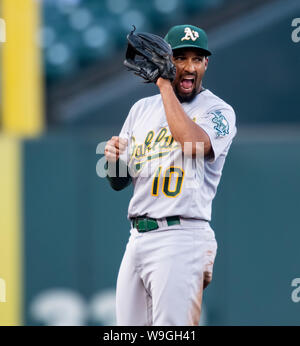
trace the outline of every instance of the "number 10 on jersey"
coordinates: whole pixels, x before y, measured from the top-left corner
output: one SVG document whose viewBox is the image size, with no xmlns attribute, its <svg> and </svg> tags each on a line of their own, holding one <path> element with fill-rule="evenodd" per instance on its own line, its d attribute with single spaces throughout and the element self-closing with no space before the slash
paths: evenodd
<svg viewBox="0 0 300 346">
<path fill-rule="evenodd" d="M 179 194 L 180 194 L 183 182 L 184 176 L 184 170 L 180 167 L 171 166 L 164 171 L 162 175 L 162 166 L 158 166 L 158 167 L 155 173 L 152 184 L 152 196 L 158 196 L 159 194 L 159 188 L 161 175 L 163 176 L 162 188 L 162 192 L 168 197 L 175 197 Z M 174 189 L 170 190 L 170 186 L 173 175 L 176 176 L 176 181 L 174 185 Z"/>
</svg>

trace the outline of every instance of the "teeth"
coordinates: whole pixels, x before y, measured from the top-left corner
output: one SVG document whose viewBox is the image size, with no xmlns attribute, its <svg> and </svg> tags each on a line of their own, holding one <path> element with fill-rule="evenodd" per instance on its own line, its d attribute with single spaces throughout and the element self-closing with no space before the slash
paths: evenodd
<svg viewBox="0 0 300 346">
<path fill-rule="evenodd" d="M 182 81 L 184 80 L 188 80 L 193 82 L 196 80 L 193 78 L 183 78 Z"/>
</svg>

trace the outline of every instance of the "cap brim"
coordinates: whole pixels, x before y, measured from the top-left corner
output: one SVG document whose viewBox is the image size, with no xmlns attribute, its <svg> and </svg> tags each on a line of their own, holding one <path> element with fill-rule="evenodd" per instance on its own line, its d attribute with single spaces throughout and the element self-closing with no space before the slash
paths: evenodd
<svg viewBox="0 0 300 346">
<path fill-rule="evenodd" d="M 181 45 L 173 47 L 172 46 L 172 50 L 174 50 L 184 48 L 194 48 L 199 50 L 203 52 L 205 56 L 209 56 L 213 54 L 209 51 L 205 49 L 198 47 L 200 46 L 189 44 L 186 45 Z"/>
</svg>

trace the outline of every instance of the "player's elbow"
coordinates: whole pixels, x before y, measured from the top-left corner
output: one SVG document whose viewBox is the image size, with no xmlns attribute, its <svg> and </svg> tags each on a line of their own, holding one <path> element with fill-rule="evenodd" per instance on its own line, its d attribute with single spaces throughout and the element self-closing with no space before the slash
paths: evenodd
<svg viewBox="0 0 300 346">
<path fill-rule="evenodd" d="M 115 191 L 120 191 L 124 189 L 126 189 L 124 188 L 128 185 L 115 185 L 111 184 L 112 189 Z"/>
<path fill-rule="evenodd" d="M 204 142 L 192 141 L 186 140 L 181 144 L 182 150 L 185 156 L 196 156 L 200 157 L 205 155 L 206 147 Z"/>
<path fill-rule="evenodd" d="M 130 176 L 124 177 L 111 177 L 107 176 L 109 183 L 113 190 L 117 191 L 121 191 L 122 190 L 131 184 L 132 180 Z"/>
</svg>

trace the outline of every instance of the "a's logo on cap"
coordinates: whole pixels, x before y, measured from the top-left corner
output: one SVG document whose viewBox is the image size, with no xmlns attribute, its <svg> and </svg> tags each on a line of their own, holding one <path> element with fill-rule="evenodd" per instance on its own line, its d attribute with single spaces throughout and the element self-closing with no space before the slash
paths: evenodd
<svg viewBox="0 0 300 346">
<path fill-rule="evenodd" d="M 184 29 L 185 35 L 182 39 L 181 37 L 181 41 L 186 40 L 190 40 L 190 39 L 194 41 L 199 37 L 199 35 L 197 31 L 191 30 L 191 28 L 187 27 Z"/>
</svg>

